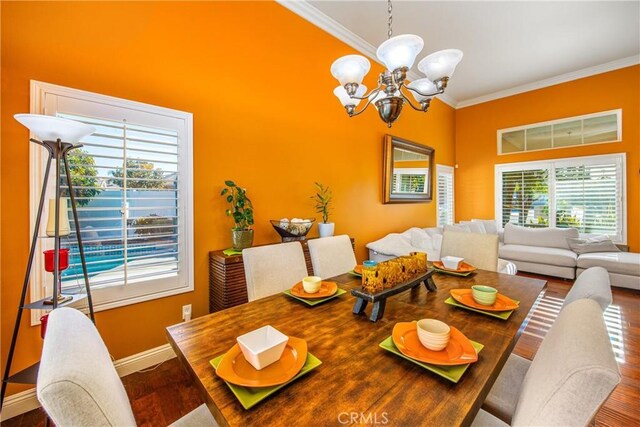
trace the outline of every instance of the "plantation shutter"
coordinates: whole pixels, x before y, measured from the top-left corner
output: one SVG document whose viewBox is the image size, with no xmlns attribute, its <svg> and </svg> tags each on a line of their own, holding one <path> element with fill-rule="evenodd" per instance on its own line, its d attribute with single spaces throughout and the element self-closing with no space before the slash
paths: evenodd
<svg viewBox="0 0 640 427">
<path fill-rule="evenodd" d="M 502 226 L 508 223 L 532 227 L 549 227 L 549 169 L 542 169 L 514 170 L 501 172 L 501 197 L 502 201 L 501 216 Z"/>
<path fill-rule="evenodd" d="M 600 234 L 615 236 L 619 234 L 621 191 L 620 179 L 621 171 L 616 161 L 599 164 L 579 164 L 556 167 L 555 172 L 556 222 L 556 227 L 571 227 L 578 228 L 581 233 Z"/>
<path fill-rule="evenodd" d="M 437 175 L 437 210 L 438 208 L 437 224 L 440 228 L 445 225 L 450 225 L 454 223 L 454 177 L 452 168 L 440 165 L 436 165 Z"/>
<path fill-rule="evenodd" d="M 83 147 L 70 152 L 70 170 L 78 207 L 78 214 L 91 287 L 124 285 L 163 278 L 168 279 L 178 276 L 179 268 L 181 235 L 180 230 L 179 206 L 178 135 L 176 131 L 128 123 L 124 121 L 96 119 L 70 114 L 57 113 L 59 117 L 80 121 L 95 127 L 97 131 L 81 141 Z M 71 220 L 72 231 L 66 244 L 71 250 L 70 267 L 63 272 L 63 285 L 75 285 L 83 276 L 73 222 Z M 63 192 L 68 192 L 67 180 L 63 180 Z"/>
</svg>

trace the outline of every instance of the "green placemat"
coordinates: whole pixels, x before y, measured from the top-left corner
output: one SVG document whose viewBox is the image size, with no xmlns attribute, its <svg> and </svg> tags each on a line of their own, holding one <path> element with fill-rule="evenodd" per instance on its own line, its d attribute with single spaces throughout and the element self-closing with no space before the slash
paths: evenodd
<svg viewBox="0 0 640 427">
<path fill-rule="evenodd" d="M 322 303 L 337 297 L 341 295 L 346 293 L 346 291 L 342 289 L 338 288 L 338 290 L 334 294 L 330 296 L 325 298 L 315 299 L 307 299 L 295 296 L 288 290 L 283 291 L 284 294 L 288 296 L 297 300 L 301 301 L 310 306 L 314 306 Z"/>
<path fill-rule="evenodd" d="M 242 253 L 242 250 L 238 250 L 231 248 L 230 248 L 222 251 L 224 255 L 229 256 L 237 255 Z"/>
<path fill-rule="evenodd" d="M 298 374 L 286 383 L 280 385 L 268 387 L 246 387 L 232 384 L 226 381 L 225 382 L 245 409 L 249 409 L 257 404 L 280 389 L 304 375 L 322 364 L 321 361 L 310 353 L 307 353 L 307 358 L 305 363 Z M 210 364 L 216 369 L 224 356 L 224 353 L 210 361 Z"/>
<path fill-rule="evenodd" d="M 421 362 L 404 355 L 395 345 L 393 342 L 392 336 L 390 336 L 379 344 L 380 347 L 416 364 L 417 365 L 434 373 L 454 383 L 457 383 L 468 368 L 470 364 L 451 366 L 444 366 L 428 364 Z M 473 346 L 478 353 L 484 348 L 484 345 L 470 340 Z"/>
<path fill-rule="evenodd" d="M 356 270 L 352 270 L 348 272 L 350 274 L 358 277 L 362 277 L 362 274 L 360 274 L 356 272 L 354 271 Z"/>
<path fill-rule="evenodd" d="M 476 309 L 457 302 L 453 297 L 449 297 L 445 302 L 447 304 L 466 309 L 472 311 L 487 315 L 489 316 L 498 318 L 503 320 L 507 320 L 515 309 L 513 310 L 497 312 L 493 312 Z M 513 300 L 517 303 L 520 301 Z"/>
<path fill-rule="evenodd" d="M 440 273 L 448 274 L 456 276 L 465 277 L 466 277 L 472 274 L 474 272 L 472 271 L 464 273 L 460 273 L 448 270 L 446 270 L 440 269 L 434 266 L 433 265 L 434 270 L 435 270 Z"/>
</svg>

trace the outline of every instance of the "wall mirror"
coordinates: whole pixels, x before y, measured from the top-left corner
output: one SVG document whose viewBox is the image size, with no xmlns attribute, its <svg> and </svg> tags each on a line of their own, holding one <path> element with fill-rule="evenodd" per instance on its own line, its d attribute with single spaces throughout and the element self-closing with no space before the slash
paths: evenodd
<svg viewBox="0 0 640 427">
<path fill-rule="evenodd" d="M 430 147 L 386 134 L 384 144 L 384 160 L 383 185 L 384 203 L 415 203 L 428 202 L 432 200 L 432 174 L 434 158 L 434 149 Z"/>
</svg>

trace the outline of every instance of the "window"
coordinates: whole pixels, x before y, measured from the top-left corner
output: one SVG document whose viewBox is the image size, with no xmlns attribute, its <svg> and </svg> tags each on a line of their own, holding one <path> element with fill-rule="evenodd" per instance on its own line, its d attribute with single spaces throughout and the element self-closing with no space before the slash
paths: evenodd
<svg viewBox="0 0 640 427">
<path fill-rule="evenodd" d="M 90 284 L 96 310 L 119 306 L 193 290 L 192 172 L 192 115 L 187 113 L 32 81 L 35 104 L 31 111 L 84 122 L 95 127 L 96 132 L 80 141 L 84 146 L 69 153 L 69 168 L 74 189 Z M 72 232 L 61 240 L 62 246 L 70 248 L 70 267 L 62 273 L 62 290 L 71 293 L 84 287 L 84 283 L 74 225 L 70 219 Z M 33 203 L 39 193 L 46 157 L 41 148 L 34 145 L 32 149 L 32 215 L 37 207 Z M 37 275 L 45 287 L 36 287 L 33 298 L 41 298 L 51 293 L 51 275 L 40 271 Z M 41 250 L 53 246 L 52 239 L 41 239 Z M 61 178 L 61 192 L 68 195 L 67 179 Z M 54 183 L 50 182 L 48 197 L 52 197 Z"/>
<path fill-rule="evenodd" d="M 450 225 L 454 223 L 454 171 L 453 167 L 441 165 L 436 165 L 437 181 L 437 226 L 441 227 L 445 225 Z"/>
<path fill-rule="evenodd" d="M 613 155 L 582 157 L 557 160 L 496 165 L 496 218 L 501 218 L 501 224 L 511 223 L 531 227 L 545 227 L 576 228 L 584 235 L 606 234 L 618 243 L 626 243 L 626 231 L 625 178 L 626 158 L 624 153 Z"/>
<path fill-rule="evenodd" d="M 621 110 L 616 110 L 597 113 L 506 129 L 498 130 L 498 154 L 506 154 L 542 150 L 588 144 L 616 142 L 621 141 Z"/>
</svg>

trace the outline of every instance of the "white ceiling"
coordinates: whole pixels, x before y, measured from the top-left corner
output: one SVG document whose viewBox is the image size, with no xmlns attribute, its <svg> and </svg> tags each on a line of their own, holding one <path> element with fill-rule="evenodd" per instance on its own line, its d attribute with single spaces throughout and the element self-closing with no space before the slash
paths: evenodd
<svg viewBox="0 0 640 427">
<path fill-rule="evenodd" d="M 440 1 L 394 1 L 393 6 L 393 35 L 408 33 L 417 34 L 423 38 L 425 46 L 416 63 L 429 53 L 446 48 L 458 48 L 464 52 L 464 56 L 448 86 L 445 100 L 456 106 L 469 105 L 491 99 L 638 63 L 640 51 L 640 1 L 630 1 Z M 374 57 L 375 48 L 387 38 L 387 1 L 305 1 L 290 2 L 281 0 L 280 3 L 360 50 L 367 56 Z"/>
</svg>

